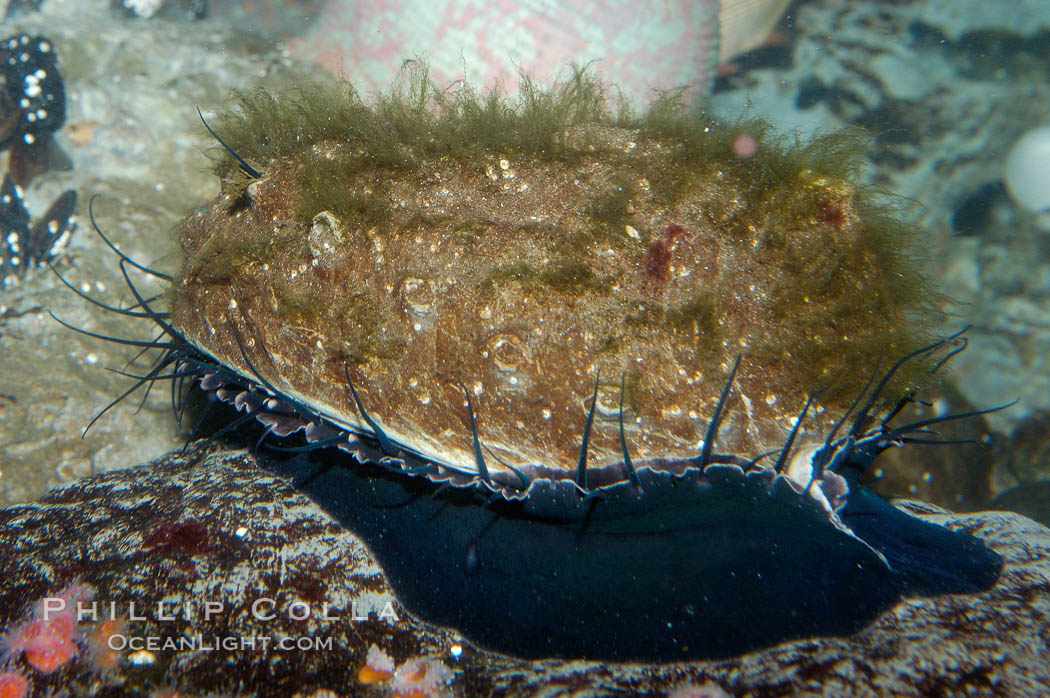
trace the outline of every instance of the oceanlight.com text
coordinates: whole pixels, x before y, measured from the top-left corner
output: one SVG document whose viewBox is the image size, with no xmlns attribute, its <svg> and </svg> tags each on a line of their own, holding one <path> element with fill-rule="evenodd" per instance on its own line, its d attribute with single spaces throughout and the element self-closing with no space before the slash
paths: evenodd
<svg viewBox="0 0 1050 698">
<path fill-rule="evenodd" d="M 205 636 L 200 634 L 180 637 L 141 636 L 114 634 L 108 638 L 107 643 L 110 649 L 117 651 L 129 650 L 134 651 L 223 651 L 331 651 L 334 645 L 332 637 L 288 636 L 283 637 L 261 636 Z"/>
</svg>

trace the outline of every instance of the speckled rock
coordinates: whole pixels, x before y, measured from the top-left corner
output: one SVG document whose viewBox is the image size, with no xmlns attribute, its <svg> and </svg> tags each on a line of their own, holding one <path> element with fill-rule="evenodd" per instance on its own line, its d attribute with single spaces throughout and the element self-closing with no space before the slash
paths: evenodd
<svg viewBox="0 0 1050 698">
<path fill-rule="evenodd" d="M 57 267 L 73 285 L 107 303 L 126 306 L 129 296 L 111 250 L 89 229 L 87 201 L 96 194 L 95 211 L 99 226 L 133 258 L 169 271 L 177 265 L 177 241 L 168 233 L 188 210 L 215 193 L 204 150 L 212 144 L 194 108 L 198 105 L 207 116 L 228 97 L 230 90 L 291 73 L 303 80 L 308 71 L 291 69 L 272 40 L 240 32 L 222 23 L 143 22 L 113 15 L 104 0 L 68 1 L 45 2 L 44 12 L 27 12 L 5 21 L 0 37 L 20 32 L 46 35 L 55 46 L 67 90 L 67 121 L 55 139 L 72 161 L 74 169 L 38 176 L 26 190 L 26 201 L 34 216 L 42 215 L 51 201 L 67 188 L 79 191 L 80 223 Z M 148 360 L 129 362 L 128 348 L 78 335 L 54 322 L 47 311 L 87 331 L 137 339 L 141 328 L 129 318 L 98 311 L 68 290 L 46 268 L 30 274 L 23 283 L 0 294 L 0 504 L 31 500 L 50 487 L 93 473 L 141 462 L 164 454 L 181 443 L 166 395 L 156 391 L 136 416 L 129 410 L 111 412 L 82 438 L 82 431 L 92 417 L 129 384 L 106 367 L 140 374 L 148 370 Z M 146 282 L 142 289 L 147 295 L 164 289 Z"/>
<path fill-rule="evenodd" d="M 80 655 L 52 675 L 34 675 L 37 687 L 64 687 L 73 695 L 144 695 L 152 686 L 174 685 L 187 694 L 214 692 L 267 696 L 309 695 L 323 688 L 338 696 L 385 694 L 383 686 L 361 686 L 355 678 L 373 642 L 399 662 L 417 656 L 442 660 L 454 673 L 448 689 L 453 696 L 522 696 L 667 695 L 677 687 L 714 681 L 730 695 L 745 696 L 962 696 L 1038 696 L 1050 680 L 1050 530 L 1016 514 L 988 512 L 960 517 L 918 502 L 901 505 L 915 515 L 983 538 L 1007 559 L 1000 583 L 986 594 L 905 601 L 853 637 L 801 640 L 726 661 L 652 665 L 553 660 L 526 662 L 472 648 L 448 630 L 426 626 L 411 619 L 398 604 L 366 548 L 268 468 L 276 467 L 244 452 L 191 447 L 152 464 L 100 475 L 51 492 L 38 502 L 0 510 L 0 615 L 9 631 L 42 598 L 78 579 L 96 586 L 96 601 L 115 602 L 120 613 L 133 601 L 144 620 L 131 620 L 127 636 L 170 638 L 288 637 L 313 643 L 331 638 L 325 650 L 183 649 L 122 654 L 119 669 L 101 675 Z M 172 611 L 209 602 L 224 604 L 211 618 L 186 618 Z M 296 461 L 280 464 L 281 473 L 304 478 L 317 466 Z M 273 620 L 253 618 L 251 604 L 262 599 L 263 611 L 274 610 Z M 290 619 L 308 608 L 305 620 Z"/>
</svg>

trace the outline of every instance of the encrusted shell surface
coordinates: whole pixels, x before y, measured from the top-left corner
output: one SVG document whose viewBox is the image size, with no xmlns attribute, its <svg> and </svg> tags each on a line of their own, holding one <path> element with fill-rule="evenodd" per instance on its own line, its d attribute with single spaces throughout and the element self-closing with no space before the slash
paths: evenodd
<svg viewBox="0 0 1050 698">
<path fill-rule="evenodd" d="M 717 444 L 721 452 L 755 455 L 780 447 L 809 391 L 832 384 L 840 389 L 818 399 L 802 437 L 812 440 L 826 430 L 860 389 L 880 355 L 898 356 L 909 347 L 905 313 L 879 246 L 847 180 L 807 168 L 807 159 L 777 155 L 779 165 L 733 158 L 726 135 L 712 136 L 727 151 L 707 162 L 681 157 L 681 142 L 635 129 L 598 125 L 567 128 L 562 138 L 571 158 L 533 153 L 491 152 L 469 158 L 414 153 L 399 168 L 361 166 L 368 156 L 358 145 L 326 140 L 308 145 L 300 155 L 273 159 L 247 187 L 228 181 L 215 203 L 184 220 L 181 235 L 187 261 L 175 292 L 172 323 L 192 344 L 246 377 L 257 376 L 332 421 L 370 433 L 348 390 L 348 374 L 367 412 L 394 441 L 429 460 L 475 471 L 471 410 L 490 470 L 540 465 L 569 476 L 576 469 L 593 391 L 598 394 L 587 462 L 593 466 L 623 462 L 619 415 L 633 460 L 695 456 L 734 359 L 744 354 L 728 419 Z M 318 186 L 338 189 L 322 193 L 346 203 L 338 212 L 315 206 Z M 325 180 L 327 162 L 335 171 L 353 160 L 352 172 Z M 774 188 L 760 177 L 788 178 Z"/>
</svg>

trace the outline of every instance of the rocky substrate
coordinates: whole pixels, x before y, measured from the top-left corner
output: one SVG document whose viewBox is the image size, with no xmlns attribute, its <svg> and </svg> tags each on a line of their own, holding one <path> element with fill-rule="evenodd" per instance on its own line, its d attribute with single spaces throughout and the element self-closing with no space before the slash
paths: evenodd
<svg viewBox="0 0 1050 698">
<path fill-rule="evenodd" d="M 870 696 L 1036 696 L 1050 679 L 1050 530 L 1014 513 L 986 512 L 962 516 L 913 501 L 900 505 L 917 516 L 983 538 L 1006 559 L 1005 571 L 996 587 L 979 595 L 907 600 L 853 637 L 805 639 L 724 661 L 654 665 L 555 660 L 523 661 L 473 648 L 454 632 L 414 621 L 399 604 L 367 548 L 273 470 L 275 466 L 248 453 L 193 445 L 150 464 L 102 474 L 50 492 L 39 501 L 0 510 L 0 564 L 6 582 L 0 587 L 0 616 L 9 640 L 42 609 L 40 602 L 64 589 L 92 587 L 101 618 L 79 622 L 74 656 L 47 674 L 33 668 L 26 653 L 10 667 L 29 676 L 38 690 L 63 688 L 73 695 L 145 695 L 161 686 L 176 687 L 183 695 L 335 696 L 390 695 L 389 683 L 360 684 L 360 670 L 373 643 L 398 663 L 414 658 L 441 663 L 451 671 L 451 681 L 428 695 L 509 696 L 672 695 L 675 690 L 705 686 L 711 695 L 764 696 L 837 695 Z M 112 604 L 122 632 L 107 635 L 115 656 L 96 646 Z M 283 476 L 305 478 L 317 466 L 303 460 L 280 464 Z M 287 638 L 302 649 L 281 650 L 275 645 Z"/>
</svg>

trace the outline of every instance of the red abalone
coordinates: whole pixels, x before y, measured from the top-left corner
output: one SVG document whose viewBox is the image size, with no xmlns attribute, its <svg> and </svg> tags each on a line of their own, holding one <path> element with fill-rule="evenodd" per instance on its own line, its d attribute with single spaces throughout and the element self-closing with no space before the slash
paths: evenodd
<svg viewBox="0 0 1050 698">
<path fill-rule="evenodd" d="M 926 428 L 953 415 L 894 427 L 878 416 L 937 360 L 961 349 L 959 334 L 921 347 L 930 297 L 921 272 L 905 250 L 908 233 L 855 184 L 856 137 L 833 135 L 806 146 L 782 144 L 755 122 L 722 127 L 663 100 L 641 118 L 610 110 L 585 74 L 548 92 L 527 84 L 513 106 L 497 95 L 441 92 L 420 75 L 368 105 L 348 86 L 307 88 L 276 98 L 266 91 L 247 96 L 221 129 L 223 193 L 181 224 L 184 266 L 174 281 L 172 313 L 161 313 L 128 282 L 142 310 L 111 310 L 154 320 L 165 336 L 162 359 L 139 381 L 186 380 L 243 413 L 231 426 L 257 419 L 276 440 L 290 437 L 321 460 L 270 465 L 298 476 L 301 487 L 370 546 L 402 603 L 422 619 L 456 628 L 470 641 L 514 655 L 660 660 L 729 656 L 800 636 L 851 634 L 905 595 L 969 593 L 994 585 L 1003 561 L 979 540 L 909 516 L 867 492 L 855 479 L 885 448 L 927 438 Z M 758 146 L 743 160 L 732 147 L 743 132 Z"/>
</svg>

